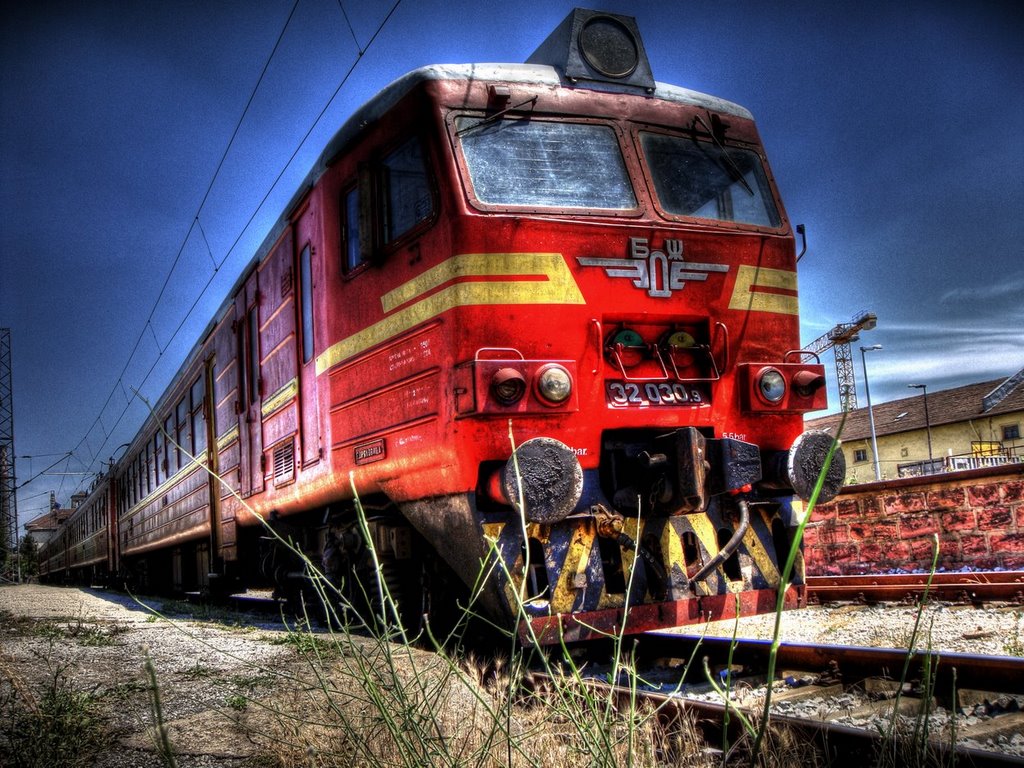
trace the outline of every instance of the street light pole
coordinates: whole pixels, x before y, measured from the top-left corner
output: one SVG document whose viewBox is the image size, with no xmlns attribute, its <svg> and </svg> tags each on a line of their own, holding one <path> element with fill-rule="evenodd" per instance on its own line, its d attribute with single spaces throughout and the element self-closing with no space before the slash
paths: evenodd
<svg viewBox="0 0 1024 768">
<path fill-rule="evenodd" d="M 929 471 L 931 471 L 931 464 L 933 460 L 932 443 L 932 439 L 927 397 L 927 385 L 923 384 L 912 384 L 907 386 L 910 388 L 919 389 L 923 390 L 923 396 L 927 435 L 929 462 Z"/>
<path fill-rule="evenodd" d="M 875 480 L 880 481 L 881 477 L 877 444 L 877 439 L 869 386 L 867 373 L 865 352 L 870 351 L 881 350 L 882 346 L 878 343 L 869 347 L 860 347 L 862 358 L 862 364 L 864 375 L 865 391 L 867 400 L 870 424 L 874 464 Z"/>
</svg>

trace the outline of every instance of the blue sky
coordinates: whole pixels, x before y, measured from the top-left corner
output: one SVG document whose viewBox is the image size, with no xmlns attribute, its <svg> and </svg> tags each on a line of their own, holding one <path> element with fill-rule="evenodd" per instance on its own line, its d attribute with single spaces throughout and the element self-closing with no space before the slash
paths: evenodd
<svg viewBox="0 0 1024 768">
<path fill-rule="evenodd" d="M 61 3 L 5 4 L 0 51 L 0 326 L 12 329 L 16 449 L 20 484 L 69 452 L 74 456 L 18 491 L 21 522 L 45 510 L 49 489 L 63 501 L 133 433 L 147 413 L 133 391 L 155 400 L 326 142 L 347 115 L 384 85 L 416 66 L 433 63 L 523 61 L 574 5 L 546 0 L 501 3 L 403 0 L 375 38 L 394 1 L 283 0 L 276 2 Z M 799 268 L 804 343 L 867 308 L 878 315 L 878 326 L 858 343 L 884 345 L 867 359 L 874 401 L 908 396 L 907 383 L 927 383 L 931 390 L 1009 375 L 1024 366 L 1024 90 L 1024 27 L 1016 3 L 783 2 L 606 2 L 593 6 L 636 16 L 656 79 L 737 101 L 754 113 L 791 220 L 807 227 L 809 249 Z M 280 44 L 246 113 L 247 102 L 280 35 Z M 837 403 L 831 353 L 826 355 L 831 401 Z M 860 353 L 854 348 L 862 404 Z"/>
</svg>

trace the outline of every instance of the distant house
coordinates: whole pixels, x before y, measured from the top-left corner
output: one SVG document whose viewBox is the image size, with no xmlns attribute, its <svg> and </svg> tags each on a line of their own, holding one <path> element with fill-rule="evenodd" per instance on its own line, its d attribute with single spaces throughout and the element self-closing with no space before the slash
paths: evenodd
<svg viewBox="0 0 1024 768">
<path fill-rule="evenodd" d="M 31 535 L 38 547 L 47 542 L 57 531 L 60 525 L 73 513 L 73 509 L 57 508 L 24 524 L 25 532 Z"/>
<path fill-rule="evenodd" d="M 1024 441 L 1021 436 L 1024 425 L 1024 373 L 1023 369 L 1008 378 L 927 392 L 927 419 L 923 392 L 891 402 L 873 404 L 873 410 L 881 480 L 1024 461 Z M 876 480 L 868 409 L 864 407 L 849 411 L 840 436 L 847 466 L 847 484 L 870 482 Z M 806 428 L 825 430 L 834 435 L 842 420 L 842 413 L 806 420 Z"/>
<path fill-rule="evenodd" d="M 40 546 L 49 540 L 57 531 L 60 525 L 69 518 L 77 507 L 87 498 L 87 494 L 81 492 L 74 494 L 71 498 L 71 508 L 61 508 L 56 500 L 55 496 L 51 491 L 50 500 L 50 512 L 43 514 L 24 524 L 23 529 L 31 535 L 37 546 Z"/>
</svg>

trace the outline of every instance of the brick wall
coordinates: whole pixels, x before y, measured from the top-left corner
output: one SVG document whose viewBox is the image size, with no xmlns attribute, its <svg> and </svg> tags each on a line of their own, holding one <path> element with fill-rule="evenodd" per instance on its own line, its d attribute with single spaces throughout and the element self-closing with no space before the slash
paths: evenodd
<svg viewBox="0 0 1024 768">
<path fill-rule="evenodd" d="M 952 571 L 962 567 L 1024 569 L 1024 468 L 1017 464 L 1012 471 L 1005 467 L 847 486 L 832 502 L 817 506 L 805 531 L 805 559 L 808 575 L 856 574 L 893 569 L 928 570 L 932 560 L 933 534 L 939 537 L 939 567 Z"/>
</svg>

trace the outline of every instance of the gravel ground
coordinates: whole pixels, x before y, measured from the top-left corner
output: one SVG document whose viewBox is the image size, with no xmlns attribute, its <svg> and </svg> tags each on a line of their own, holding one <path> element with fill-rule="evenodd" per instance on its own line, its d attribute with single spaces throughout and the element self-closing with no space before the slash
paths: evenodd
<svg viewBox="0 0 1024 768">
<path fill-rule="evenodd" d="M 838 605 L 834 606 L 810 606 L 804 610 L 788 611 L 783 614 L 781 636 L 784 641 L 892 648 L 907 648 L 916 621 L 917 609 L 909 606 L 877 605 Z M 1011 605 L 976 608 L 970 606 L 936 603 L 922 611 L 916 646 L 922 649 L 930 647 L 938 651 L 988 655 L 1005 655 L 1024 656 L 1024 607 Z M 775 615 L 740 618 L 737 629 L 739 637 L 771 639 L 774 629 Z M 708 624 L 708 636 L 732 637 L 735 621 L 719 621 Z M 677 630 L 688 634 L 699 633 L 699 629 L 691 627 Z"/>
<path fill-rule="evenodd" d="M 290 663 L 296 654 L 280 641 L 286 632 L 278 626 L 256 624 L 234 627 L 176 616 L 173 621 L 160 620 L 127 595 L 95 590 L 22 585 L 0 587 L 0 690 L 16 678 L 33 690 L 43 681 L 50 680 L 62 667 L 76 689 L 88 692 L 102 704 L 110 728 L 117 736 L 118 745 L 92 764 L 99 768 L 148 768 L 159 764 L 149 728 L 154 720 L 144 659 L 148 652 L 160 686 L 164 720 L 169 722 L 180 768 L 253 766 L 257 750 L 240 729 L 231 728 L 234 696 L 256 696 L 267 682 L 258 670 Z M 183 606 L 155 601 L 153 607 L 174 613 Z"/>
<path fill-rule="evenodd" d="M 240 701 L 270 696 L 273 683 L 265 671 L 295 665 L 296 655 L 283 628 L 248 617 L 231 626 L 231 616 L 218 615 L 216 623 L 177 615 L 173 622 L 154 619 L 153 614 L 126 595 L 94 590 L 22 585 L 0 587 L 0 695 L 17 679 L 30 685 L 46 679 L 62 664 L 78 688 L 89 692 L 105 704 L 118 745 L 93 764 L 99 768 L 142 768 L 159 764 L 149 729 L 153 719 L 144 659 L 148 650 L 160 685 L 165 722 L 169 722 L 180 768 L 265 766 L 266 744 L 256 745 L 247 735 L 253 729 L 240 727 Z M 915 610 L 907 607 L 817 606 L 784 614 L 782 635 L 785 640 L 885 647 L 905 647 L 915 620 Z M 936 604 L 924 612 L 918 646 L 953 652 L 1024 655 L 1024 620 L 1020 606 L 977 608 Z M 775 617 L 757 617 L 739 620 L 739 636 L 770 638 Z M 732 636 L 733 621 L 709 624 L 709 635 Z M 192 610 L 186 604 L 154 602 L 160 611 Z M 6 718 L 0 697 L 0 720 Z"/>
</svg>

